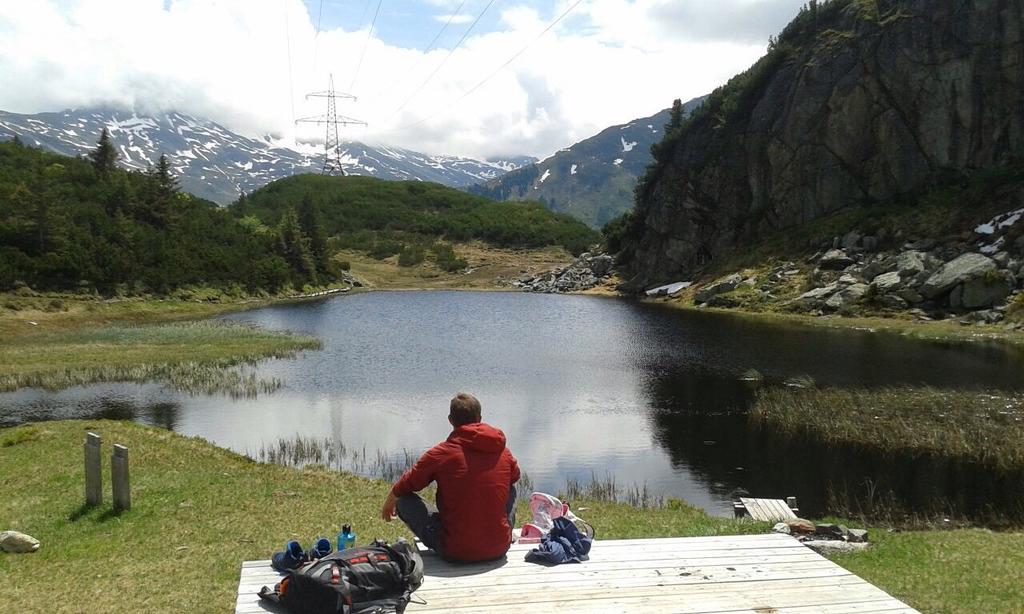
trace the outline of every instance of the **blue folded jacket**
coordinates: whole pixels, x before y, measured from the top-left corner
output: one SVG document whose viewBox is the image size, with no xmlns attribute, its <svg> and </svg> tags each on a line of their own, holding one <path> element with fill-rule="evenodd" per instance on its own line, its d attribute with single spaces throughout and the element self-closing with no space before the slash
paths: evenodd
<svg viewBox="0 0 1024 614">
<path fill-rule="evenodd" d="M 578 530 L 574 523 L 565 518 L 560 517 L 553 520 L 553 527 L 549 533 L 543 537 L 538 547 L 531 550 L 526 556 L 526 561 L 546 565 L 556 565 L 564 563 L 579 563 L 589 559 L 589 554 L 592 544 L 592 539 Z"/>
</svg>

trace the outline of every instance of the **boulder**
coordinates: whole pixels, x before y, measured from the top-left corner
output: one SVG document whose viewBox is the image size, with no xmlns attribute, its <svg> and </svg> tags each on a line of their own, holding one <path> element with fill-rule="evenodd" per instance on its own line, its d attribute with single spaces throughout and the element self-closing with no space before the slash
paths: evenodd
<svg viewBox="0 0 1024 614">
<path fill-rule="evenodd" d="M 1005 271 L 999 271 L 974 278 L 964 283 L 961 304 L 964 309 L 976 309 L 990 307 L 1008 297 L 1016 285 L 1016 280 L 1013 275 Z"/>
<path fill-rule="evenodd" d="M 730 292 L 736 289 L 743 280 L 742 276 L 738 274 L 733 274 L 714 281 L 696 294 L 695 299 L 696 303 L 705 303 L 715 296 Z"/>
<path fill-rule="evenodd" d="M 839 290 L 838 283 L 833 283 L 826 286 L 813 289 L 803 294 L 792 302 L 807 307 L 816 307 L 822 305 L 824 301 Z"/>
<path fill-rule="evenodd" d="M 868 535 L 868 531 L 864 529 L 849 529 L 847 537 L 849 542 L 856 543 L 863 543 L 869 541 Z"/>
<path fill-rule="evenodd" d="M 792 533 L 791 529 L 787 524 L 783 522 L 779 522 L 773 527 L 772 531 L 776 533 L 784 534 L 788 535 Z"/>
<path fill-rule="evenodd" d="M 861 245 L 862 235 L 855 231 L 851 231 L 843 237 L 840 243 L 843 249 L 852 249 Z"/>
<path fill-rule="evenodd" d="M 903 310 L 908 308 L 909 306 L 906 300 L 897 295 L 891 294 L 886 294 L 877 299 L 878 304 L 882 306 L 883 308 L 891 310 Z"/>
<path fill-rule="evenodd" d="M 840 271 L 845 269 L 856 262 L 855 260 L 842 250 L 836 249 L 832 249 L 825 253 L 821 258 L 818 265 L 821 269 L 825 270 Z"/>
<path fill-rule="evenodd" d="M 589 261 L 590 269 L 596 277 L 604 277 L 610 274 L 614 266 L 614 259 L 610 256 L 606 254 L 592 257 Z"/>
<path fill-rule="evenodd" d="M 901 277 L 910 278 L 926 270 L 925 257 L 923 253 L 915 251 L 904 251 L 896 259 L 896 270 Z"/>
<path fill-rule="evenodd" d="M 924 302 L 924 297 L 917 291 L 911 288 L 905 288 L 897 291 L 895 294 L 910 304 L 916 304 Z"/>
<path fill-rule="evenodd" d="M 845 285 L 847 286 L 859 283 L 859 281 L 856 276 L 850 273 L 846 273 L 840 277 L 838 281 L 839 285 Z"/>
<path fill-rule="evenodd" d="M 1008 264 L 1010 260 L 1010 256 L 1006 251 L 1001 251 L 996 253 L 992 256 L 992 260 L 1001 268 L 1007 268 Z"/>
<path fill-rule="evenodd" d="M 945 264 L 929 277 L 920 288 L 920 292 L 925 298 L 932 299 L 939 297 L 949 292 L 959 285 L 970 280 L 981 277 L 988 272 L 996 270 L 997 266 L 993 260 L 981 254 L 975 253 L 967 253 Z"/>
<path fill-rule="evenodd" d="M 0 551 L 12 553 L 28 553 L 37 551 L 40 547 L 40 542 L 36 539 L 28 535 L 15 531 L 5 531 L 0 533 Z"/>
<path fill-rule="evenodd" d="M 902 287 L 902 280 L 900 274 L 897 272 L 890 272 L 878 276 L 872 281 L 872 285 L 881 293 L 888 293 L 893 292 Z"/>
<path fill-rule="evenodd" d="M 1013 249 L 1016 253 L 1020 255 L 1024 255 L 1024 234 L 1016 239 L 1013 245 Z"/>
<path fill-rule="evenodd" d="M 852 553 L 861 551 L 868 548 L 870 544 L 866 543 L 854 543 L 838 540 L 830 540 L 818 539 L 816 540 L 808 540 L 801 542 L 806 546 L 819 553 L 825 555 L 839 553 Z"/>
<path fill-rule="evenodd" d="M 863 247 L 865 251 L 869 252 L 873 252 L 877 250 L 879 245 L 879 239 L 875 237 L 871 236 L 864 236 L 861 241 Z"/>
<path fill-rule="evenodd" d="M 838 310 L 845 306 L 858 302 L 865 296 L 869 289 L 869 286 L 865 284 L 854 284 L 839 291 L 834 294 L 826 301 L 825 305 L 832 310 Z"/>
</svg>

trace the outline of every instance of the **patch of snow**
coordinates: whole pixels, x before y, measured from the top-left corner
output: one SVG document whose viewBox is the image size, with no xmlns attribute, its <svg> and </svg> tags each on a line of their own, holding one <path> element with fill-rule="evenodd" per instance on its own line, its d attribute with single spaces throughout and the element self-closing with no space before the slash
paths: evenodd
<svg viewBox="0 0 1024 614">
<path fill-rule="evenodd" d="M 1000 237 L 997 241 L 989 245 L 985 245 L 981 247 L 979 251 L 984 254 L 990 255 L 998 252 L 1002 246 L 1004 242 L 1004 238 Z"/>
<path fill-rule="evenodd" d="M 679 282 L 670 284 L 651 289 L 646 292 L 646 295 L 651 297 L 660 296 L 672 296 L 692 286 L 693 282 Z"/>
<path fill-rule="evenodd" d="M 544 182 L 550 177 L 551 173 L 550 169 L 547 169 L 541 178 L 540 177 L 539 183 L 543 183 Z"/>
<path fill-rule="evenodd" d="M 621 143 L 622 143 L 623 151 L 627 153 L 632 151 L 639 142 L 627 142 L 624 137 L 620 137 Z"/>
<path fill-rule="evenodd" d="M 74 130 L 68 129 L 63 130 L 63 132 L 70 136 L 75 136 L 75 137 L 79 136 Z"/>
<path fill-rule="evenodd" d="M 623 159 L 619 158 L 620 159 L 615 159 L 613 163 L 615 165 L 621 165 L 624 161 Z"/>
<path fill-rule="evenodd" d="M 571 167 L 570 174 L 572 175 L 576 175 L 577 173 L 578 165 L 574 164 Z"/>
<path fill-rule="evenodd" d="M 235 162 L 235 166 L 243 170 L 248 171 L 252 169 L 254 164 L 250 161 L 245 163 Z"/>
</svg>

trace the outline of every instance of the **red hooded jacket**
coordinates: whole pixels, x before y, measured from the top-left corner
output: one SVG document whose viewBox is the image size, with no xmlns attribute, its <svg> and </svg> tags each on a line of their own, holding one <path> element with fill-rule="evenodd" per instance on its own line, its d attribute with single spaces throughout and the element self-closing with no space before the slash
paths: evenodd
<svg viewBox="0 0 1024 614">
<path fill-rule="evenodd" d="M 446 440 L 426 452 L 393 486 L 392 492 L 397 498 L 421 490 L 433 481 L 437 482 L 437 502 L 442 524 L 442 544 L 445 556 L 464 561 L 483 561 L 497 558 L 506 553 L 511 543 L 511 529 L 506 511 L 510 486 L 520 479 L 520 471 L 516 460 L 506 446 L 506 438 L 501 430 L 483 423 L 475 423 L 457 427 Z"/>
</svg>

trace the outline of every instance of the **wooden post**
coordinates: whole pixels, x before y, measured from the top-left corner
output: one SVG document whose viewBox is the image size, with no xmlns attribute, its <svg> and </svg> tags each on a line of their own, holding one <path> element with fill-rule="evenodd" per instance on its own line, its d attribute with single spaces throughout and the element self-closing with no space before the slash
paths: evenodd
<svg viewBox="0 0 1024 614">
<path fill-rule="evenodd" d="M 87 432 L 84 448 L 85 474 L 85 497 L 87 506 L 99 506 L 102 502 L 102 470 L 101 447 L 102 440 L 100 436 L 91 432 Z"/>
<path fill-rule="evenodd" d="M 111 476 L 113 495 L 113 504 L 115 512 L 119 512 L 129 510 L 131 506 L 129 475 L 129 467 L 128 448 L 115 443 L 111 461 Z"/>
<path fill-rule="evenodd" d="M 799 515 L 799 509 L 797 499 L 796 497 L 791 496 L 786 498 L 787 506 L 795 513 L 793 514 Z"/>
</svg>

